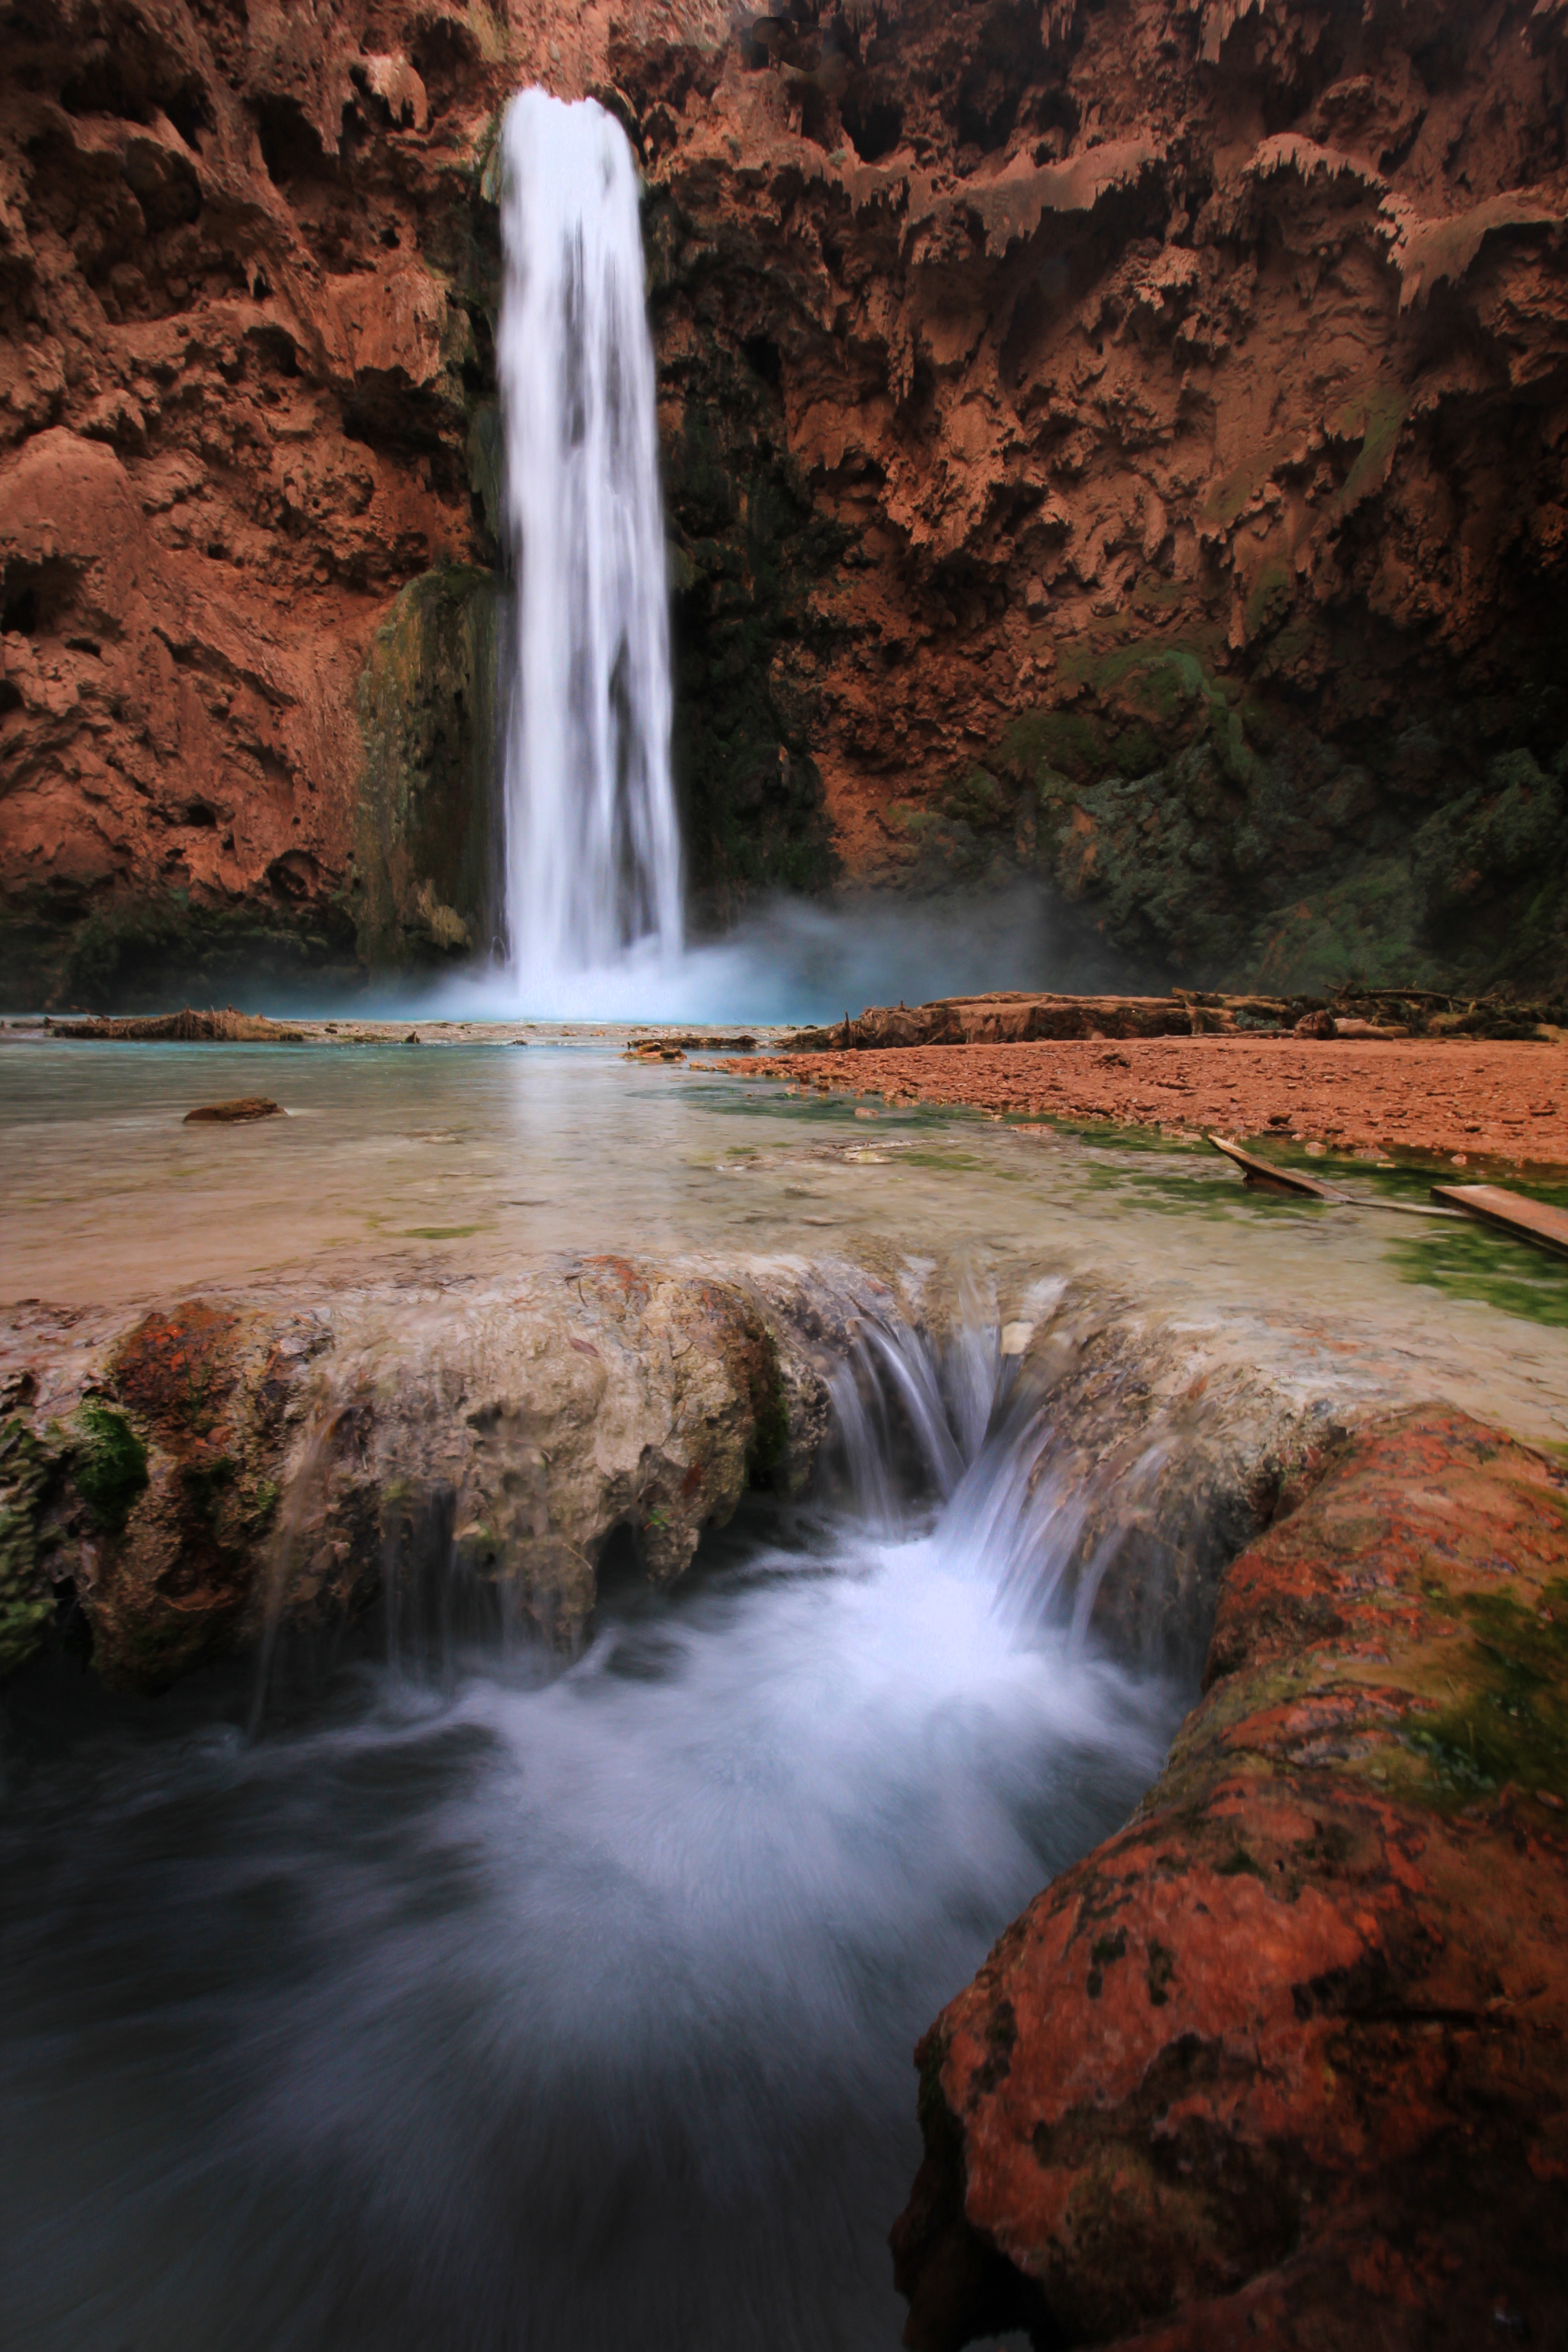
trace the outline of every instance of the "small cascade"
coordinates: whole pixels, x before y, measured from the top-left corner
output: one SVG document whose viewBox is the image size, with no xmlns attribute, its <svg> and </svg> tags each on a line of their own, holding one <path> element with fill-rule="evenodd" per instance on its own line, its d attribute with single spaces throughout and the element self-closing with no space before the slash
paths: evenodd
<svg viewBox="0 0 1568 2352">
<path fill-rule="evenodd" d="M 984 1591 L 989 1610 L 1016 1641 L 1055 1632 L 1081 1655 L 1107 1575 L 1121 1563 L 1152 1624 L 1171 1579 L 1171 1565 L 1203 1549 L 1204 1531 L 1192 1526 L 1190 1507 L 1171 1503 L 1163 1490 L 1176 1438 L 1160 1423 L 1088 1465 L 1061 1439 L 1051 1403 L 1005 1351 L 994 1303 L 971 1295 L 954 1333 L 940 1349 L 908 1322 L 868 1318 L 831 1384 L 838 1444 L 853 1516 L 883 1540 L 923 1541 L 936 1570 Z M 1185 1664 L 1168 1639 L 1156 1636 L 1139 1644 L 1156 1669 Z M 1125 1605 L 1117 1611 L 1116 1645 L 1125 1647 L 1130 1631 Z"/>
<path fill-rule="evenodd" d="M 594 100 L 567 104 L 533 87 L 514 97 L 505 115 L 502 230 L 506 270 L 497 348 L 506 460 L 506 510 L 516 574 L 516 672 L 505 747 L 506 912 L 512 973 L 536 1008 L 556 1009 L 563 980 L 618 963 L 636 949 L 679 953 L 682 932 L 679 843 L 669 764 L 671 708 L 666 546 L 658 478 L 655 362 L 647 315 L 637 169 L 620 126 Z"/>
<path fill-rule="evenodd" d="M 1083 1486 L 1038 1382 L 988 1299 L 970 1297 L 944 1342 L 868 1309 L 835 1382 L 842 1474 L 808 1504 L 739 1516 L 678 1586 L 658 1592 L 609 1578 L 584 1647 L 569 1660 L 525 1640 L 464 1583 L 450 1491 L 404 1496 L 387 1516 L 384 1622 L 324 1704 L 289 1706 L 258 1740 L 156 1711 L 132 1719 L 57 1786 L 43 1778 L 0 1818 L 0 1863 L 15 1899 L 0 1944 L 0 2067 L 25 2163 L 5 2176 L 9 2226 L 30 2252 L 11 2287 L 15 2340 L 112 2352 L 124 2344 L 218 2343 L 231 2352 L 426 2352 L 569 2344 L 584 2352 L 896 2352 L 905 2315 L 889 2281 L 886 2234 L 921 2158 L 910 2052 L 917 2035 L 1034 1891 L 1123 1820 L 1158 1769 L 1185 1694 L 1080 1639 L 1108 1526 L 1139 1486 L 1138 1458 L 1101 1463 Z M 279 1577 L 320 1497 L 313 1454 L 306 1487 L 280 1524 Z"/>
</svg>

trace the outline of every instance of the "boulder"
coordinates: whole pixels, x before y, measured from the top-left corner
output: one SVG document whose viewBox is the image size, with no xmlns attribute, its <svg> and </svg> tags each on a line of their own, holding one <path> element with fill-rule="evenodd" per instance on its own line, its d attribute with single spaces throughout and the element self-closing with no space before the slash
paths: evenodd
<svg viewBox="0 0 1568 2352">
<path fill-rule="evenodd" d="M 925 2160 L 892 2240 L 912 2352 L 944 2352 L 1005 2326 L 1027 2326 L 1036 2343 L 1192 2352 L 1235 2345 L 1388 2348 L 1568 2338 L 1568 1476 L 1560 1465 L 1450 1409 L 1406 1411 L 1341 1444 L 1303 1500 L 1237 1559 L 1223 1582 L 1200 1704 L 1182 1729 L 1165 1770 L 1129 1826 L 1037 1896 L 918 2048 Z"/>
</svg>

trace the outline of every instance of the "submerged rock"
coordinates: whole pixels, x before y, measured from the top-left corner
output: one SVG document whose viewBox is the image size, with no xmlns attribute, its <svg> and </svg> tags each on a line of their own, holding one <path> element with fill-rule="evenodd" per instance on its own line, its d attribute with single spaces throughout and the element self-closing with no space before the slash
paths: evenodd
<svg viewBox="0 0 1568 2352">
<path fill-rule="evenodd" d="M 1404 1412 L 1340 1444 L 1308 1496 L 1234 1563 L 1223 1583 L 1201 1704 L 1182 1729 L 1166 1769 L 1130 1825 L 1038 1896 L 919 2046 L 925 2162 L 892 2237 L 914 2352 L 944 2352 L 1005 2326 L 1027 2326 L 1038 2344 L 1105 2344 L 1179 2352 L 1237 2343 L 1346 2347 L 1476 2344 L 1507 2325 L 1551 2343 L 1568 2332 L 1568 2290 L 1561 2261 L 1568 2189 L 1568 1477 L 1557 1465 L 1448 1409 Z"/>
<path fill-rule="evenodd" d="M 239 1123 L 284 1115 L 279 1105 L 268 1098 L 247 1097 L 197 1107 L 185 1114 L 184 1123 Z"/>
</svg>

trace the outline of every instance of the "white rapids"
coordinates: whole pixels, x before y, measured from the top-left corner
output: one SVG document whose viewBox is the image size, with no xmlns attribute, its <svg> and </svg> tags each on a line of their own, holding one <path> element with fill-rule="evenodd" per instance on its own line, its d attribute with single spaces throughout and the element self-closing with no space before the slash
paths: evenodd
<svg viewBox="0 0 1568 2352">
<path fill-rule="evenodd" d="M 655 360 L 647 314 L 637 169 L 625 133 L 596 101 L 565 103 L 533 87 L 512 99 L 504 120 L 501 222 L 506 270 L 497 345 L 506 463 L 505 509 L 516 572 L 516 670 L 505 745 L 505 902 L 511 974 L 521 994 L 551 1002 L 570 975 L 614 968 L 634 949 L 674 958 L 682 947 L 680 846 L 670 767 L 671 697 L 667 557 L 658 473 Z"/>
</svg>

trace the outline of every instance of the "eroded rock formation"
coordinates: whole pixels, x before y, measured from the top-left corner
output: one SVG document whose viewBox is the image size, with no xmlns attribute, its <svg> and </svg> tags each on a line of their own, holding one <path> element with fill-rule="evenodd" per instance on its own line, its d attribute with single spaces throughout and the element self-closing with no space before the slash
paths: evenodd
<svg viewBox="0 0 1568 2352">
<path fill-rule="evenodd" d="M 698 903 L 720 916 L 764 886 L 936 888 L 1035 873 L 1159 974 L 1299 989 L 1353 977 L 1559 984 L 1567 963 L 1563 866 L 1568 411 L 1568 12 L 1552 0 L 1300 7 L 1291 0 L 857 0 L 836 18 L 802 7 L 763 40 L 712 0 L 292 7 L 253 0 L 11 0 L 0 23 L 1 875 L 9 991 L 102 998 L 197 968 L 347 969 L 482 950 L 494 934 L 490 751 L 498 677 L 493 379 L 495 110 L 520 81 L 599 94 L 624 120 L 644 165 L 677 604 L 680 768 Z"/>
<path fill-rule="evenodd" d="M 808 1472 L 826 1423 L 826 1400 L 811 1344 L 832 1301 L 667 1269 L 602 1257 L 562 1263 L 487 1293 L 451 1285 L 390 1297 L 365 1291 L 289 1305 L 244 1296 L 196 1298 L 84 1335 L 71 1318 L 20 1310 L 8 1335 L 8 1417 L 0 1425 L 0 1674 L 28 1656 L 60 1612 L 76 1618 L 100 1676 L 116 1687 L 160 1688 L 210 1658 L 255 1648 L 272 1629 L 340 1628 L 379 1601 L 395 1607 L 399 1583 L 487 1591 L 502 1618 L 570 1645 L 594 1606 L 596 1565 L 620 1529 L 656 1583 L 687 1567 L 704 1527 L 727 1521 L 751 1479 L 791 1486 Z"/>
<path fill-rule="evenodd" d="M 1205 1678 L 1207 1691 L 1132 1823 L 1040 1895 L 921 2044 L 924 2168 L 893 2239 L 915 2352 L 944 2352 L 1007 2326 L 1029 2326 L 1036 2343 L 1137 2347 L 1459 2346 L 1505 2333 L 1555 2342 L 1568 2324 L 1560 2248 L 1568 2203 L 1567 1718 L 1568 1528 L 1561 1468 L 1454 1412 L 1428 1407 L 1364 1430 L 1282 1498 L 1278 1523 L 1226 1575 Z"/>
<path fill-rule="evenodd" d="M 489 373 L 482 244 L 495 220 L 475 199 L 484 123 L 510 76 L 504 34 L 483 9 L 430 8 L 395 47 L 380 41 L 375 7 L 89 4 L 6 8 L 0 117 L 0 852 L 7 990 L 37 1001 L 52 984 L 76 1002 L 154 989 L 169 971 L 353 970 L 357 957 L 441 955 L 488 942 L 489 740 L 479 790 L 469 783 L 493 698 L 494 594 L 468 449 Z"/>
<path fill-rule="evenodd" d="M 567 1649 L 583 1635 L 606 1561 L 631 1559 L 657 1585 L 689 1568 L 704 1530 L 725 1525 L 750 1486 L 790 1497 L 811 1483 L 831 1428 L 830 1384 L 855 1362 L 860 1327 L 918 1330 L 936 1353 L 963 1341 L 975 1310 L 959 1267 L 916 1268 L 868 1261 L 710 1268 L 610 1256 L 559 1259 L 504 1282 L 403 1282 L 196 1297 L 134 1317 L 20 1307 L 0 1329 L 0 1678 L 53 1639 L 77 1643 L 110 1685 L 158 1689 L 215 1657 L 255 1652 L 276 1633 L 339 1633 L 370 1610 L 474 1612 L 488 1628 L 525 1627 Z M 1049 1481 L 1060 1605 L 1080 1609 L 1118 1653 L 1196 1675 L 1225 1567 L 1254 1531 L 1280 1479 L 1333 1417 L 1332 1401 L 1147 1316 L 1100 1281 L 1049 1284 L 1021 1264 L 1000 1281 L 1028 1321 L 1013 1325 L 1008 1409 L 1021 1424 L 1026 1401 L 1043 1416 L 1036 1479 Z"/>
</svg>

